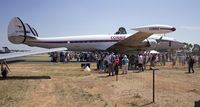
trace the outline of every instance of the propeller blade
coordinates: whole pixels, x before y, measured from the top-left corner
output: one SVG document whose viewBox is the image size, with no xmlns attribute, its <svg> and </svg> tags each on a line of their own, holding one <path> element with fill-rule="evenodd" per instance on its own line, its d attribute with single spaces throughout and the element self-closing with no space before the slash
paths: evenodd
<svg viewBox="0 0 200 107">
<path fill-rule="evenodd" d="M 161 41 L 163 37 L 162 35 L 157 41 L 156 39 L 157 43 L 158 45 Z"/>
</svg>

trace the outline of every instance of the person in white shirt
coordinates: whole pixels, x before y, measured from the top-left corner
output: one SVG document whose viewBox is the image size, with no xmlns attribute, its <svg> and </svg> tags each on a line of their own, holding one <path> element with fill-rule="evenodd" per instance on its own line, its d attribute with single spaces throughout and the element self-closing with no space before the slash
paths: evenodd
<svg viewBox="0 0 200 107">
<path fill-rule="evenodd" d="M 138 66 L 139 72 L 142 72 L 143 62 L 143 58 L 142 54 L 139 54 L 138 61 Z"/>
</svg>

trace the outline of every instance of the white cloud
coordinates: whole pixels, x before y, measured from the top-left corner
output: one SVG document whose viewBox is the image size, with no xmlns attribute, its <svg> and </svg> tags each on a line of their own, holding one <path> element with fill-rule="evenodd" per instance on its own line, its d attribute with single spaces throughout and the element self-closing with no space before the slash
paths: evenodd
<svg viewBox="0 0 200 107">
<path fill-rule="evenodd" d="M 181 26 L 182 29 L 193 30 L 200 30 L 200 26 Z"/>
</svg>

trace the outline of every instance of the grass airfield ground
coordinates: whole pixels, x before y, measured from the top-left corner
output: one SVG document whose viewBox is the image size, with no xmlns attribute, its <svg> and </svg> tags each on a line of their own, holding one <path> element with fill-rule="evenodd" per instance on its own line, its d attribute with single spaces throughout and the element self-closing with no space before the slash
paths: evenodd
<svg viewBox="0 0 200 107">
<path fill-rule="evenodd" d="M 0 77 L 0 103 L 1 107 L 95 107 L 130 107 L 134 106 L 145 107 L 194 107 L 194 102 L 200 100 L 200 76 L 199 67 L 195 68 L 195 73 L 187 74 L 187 66 L 178 66 L 173 68 L 168 65 L 164 67 L 159 67 L 160 71 L 156 71 L 156 103 L 152 103 L 152 71 L 146 70 L 145 72 L 139 73 L 135 70 L 128 71 L 128 75 L 119 75 L 117 82 L 114 77 L 108 77 L 107 74 L 103 73 L 99 71 L 95 71 L 96 65 L 93 63 L 91 66 L 92 72 L 84 72 L 80 67 L 80 63 L 70 63 L 66 64 L 60 63 L 52 63 L 47 61 L 51 59 L 46 56 L 32 56 L 30 57 L 25 57 L 26 62 L 15 63 L 9 64 L 10 68 L 13 71 L 8 74 L 8 80 L 3 80 Z M 48 63 L 41 63 L 36 61 L 44 62 Z"/>
</svg>

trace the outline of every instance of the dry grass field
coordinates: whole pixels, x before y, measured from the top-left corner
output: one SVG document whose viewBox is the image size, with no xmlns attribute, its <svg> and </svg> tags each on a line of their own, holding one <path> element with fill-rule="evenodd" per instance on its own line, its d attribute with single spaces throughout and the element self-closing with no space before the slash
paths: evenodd
<svg viewBox="0 0 200 107">
<path fill-rule="evenodd" d="M 130 70 L 127 75 L 118 75 L 118 81 L 116 81 L 114 76 L 109 78 L 106 73 L 101 72 L 95 70 L 95 64 L 91 64 L 92 72 L 84 72 L 81 68 L 79 63 L 70 63 L 66 64 L 60 63 L 41 63 L 36 61 L 50 60 L 49 58 L 44 56 L 41 57 L 37 56 L 34 57 L 26 57 L 27 62 L 14 63 L 9 65 L 12 72 L 9 73 L 8 79 L 4 80 L 0 77 L 0 106 L 3 107 L 132 107 L 136 106 L 141 107 L 194 107 L 195 101 L 200 100 L 200 71 L 199 67 L 195 67 L 196 73 L 187 74 L 187 67 L 178 66 L 173 68 L 169 65 L 165 67 L 160 67 L 159 66 L 160 70 L 156 71 L 156 94 L 155 103 L 152 103 L 152 71 L 148 70 L 144 72 L 139 73 L 135 70 Z"/>
</svg>

